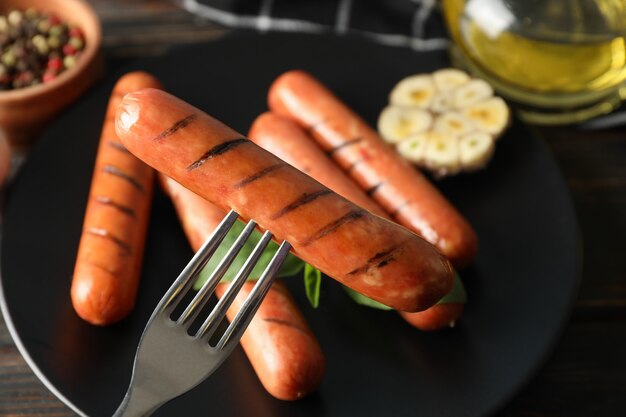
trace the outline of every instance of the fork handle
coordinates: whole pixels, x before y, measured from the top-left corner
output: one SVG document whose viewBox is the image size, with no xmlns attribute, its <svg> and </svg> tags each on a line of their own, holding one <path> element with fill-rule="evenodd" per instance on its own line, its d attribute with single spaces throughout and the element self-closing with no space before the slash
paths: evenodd
<svg viewBox="0 0 626 417">
<path fill-rule="evenodd" d="M 113 415 L 113 417 L 147 417 L 153 414 L 162 403 L 160 402 L 155 404 L 154 399 L 140 393 L 134 396 L 134 390 L 129 390 L 126 394 L 123 400 Z"/>
</svg>

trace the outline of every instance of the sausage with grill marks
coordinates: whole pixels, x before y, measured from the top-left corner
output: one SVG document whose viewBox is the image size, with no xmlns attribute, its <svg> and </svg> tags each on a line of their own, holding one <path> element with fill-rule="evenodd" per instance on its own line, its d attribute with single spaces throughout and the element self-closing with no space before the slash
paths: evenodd
<svg viewBox="0 0 626 417">
<path fill-rule="evenodd" d="M 249 138 L 258 145 L 310 176 L 345 198 L 375 214 L 391 220 L 384 210 L 363 191 L 322 151 L 311 136 L 292 120 L 270 112 L 266 112 L 257 117 L 253 123 L 248 134 Z M 431 331 L 454 325 L 461 315 L 464 308 L 464 303 L 439 303 L 423 311 L 414 313 L 404 312 L 398 312 L 411 325 L 421 330 Z"/>
<path fill-rule="evenodd" d="M 249 138 L 258 145 L 310 176 L 338 194 L 344 197 L 359 206 L 377 215 L 391 220 L 383 209 L 376 203 L 328 157 L 324 153 L 310 136 L 298 125 L 292 120 L 270 112 L 266 112 L 257 117 L 253 123 L 248 134 Z"/>
<path fill-rule="evenodd" d="M 141 72 L 133 72 L 122 77 L 115 85 L 109 101 L 101 133 L 72 281 L 71 298 L 75 310 L 80 317 L 95 325 L 107 325 L 123 319 L 133 309 L 138 285 L 148 223 L 153 183 L 153 170 L 130 153 L 118 139 L 114 124 L 116 108 L 125 94 L 145 87 L 159 87 L 159 82 L 149 74 Z"/>
<path fill-rule="evenodd" d="M 275 113 L 293 119 L 308 130 L 330 156 L 399 223 L 414 231 L 436 246 L 458 269 L 470 264 L 477 252 L 477 237 L 471 226 L 462 216 L 426 178 L 406 162 L 382 141 L 374 129 L 317 80 L 304 71 L 290 71 L 280 76 L 271 86 L 268 97 L 269 108 Z"/>
<path fill-rule="evenodd" d="M 291 243 L 295 254 L 328 275 L 369 297 L 399 310 L 414 311 L 424 310 L 435 303 L 453 287 L 453 270 L 448 260 L 426 241 L 404 228 L 372 214 L 348 201 L 211 117 L 179 99 L 159 90 L 147 89 L 126 96 L 118 109 L 116 125 L 118 135 L 128 149 L 147 163 L 224 210 L 232 208 L 246 218 L 253 218 L 264 229 L 271 230 L 278 240 L 286 240 Z"/>
<path fill-rule="evenodd" d="M 241 339 L 242 346 L 262 384 L 271 395 L 283 400 L 297 400 L 318 388 L 324 373 L 324 357 L 318 342 L 285 286 L 279 281 L 273 283 Z M 160 173 L 159 178 L 163 188 L 172 200 L 189 242 L 194 251 L 198 250 L 225 216 L 226 212 Z M 246 282 L 237 295 L 233 304 L 227 311 L 228 320 L 233 319 L 254 286 L 254 282 Z M 221 297 L 229 286 L 225 282 L 216 287 L 216 296 Z"/>
</svg>

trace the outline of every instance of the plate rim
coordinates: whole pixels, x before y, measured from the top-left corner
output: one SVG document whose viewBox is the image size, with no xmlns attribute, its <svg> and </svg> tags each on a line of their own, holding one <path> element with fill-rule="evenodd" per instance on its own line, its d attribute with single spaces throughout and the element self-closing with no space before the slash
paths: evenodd
<svg viewBox="0 0 626 417">
<path fill-rule="evenodd" d="M 90 417 L 81 410 L 71 401 L 58 390 L 41 370 L 30 354 L 23 342 L 13 322 L 13 318 L 10 312 L 8 304 L 5 296 L 3 275 L 1 271 L 2 267 L 2 263 L 0 258 L 0 310 L 8 331 L 18 351 L 37 378 L 53 395 L 77 414 L 82 417 Z M 0 253 L 2 253 L 3 241 L 4 201 L 6 189 L 3 190 L 0 214 Z"/>
</svg>

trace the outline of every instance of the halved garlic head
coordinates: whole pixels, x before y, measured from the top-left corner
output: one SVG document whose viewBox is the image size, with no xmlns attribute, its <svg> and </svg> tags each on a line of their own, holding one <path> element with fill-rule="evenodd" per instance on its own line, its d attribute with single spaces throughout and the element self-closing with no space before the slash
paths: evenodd
<svg viewBox="0 0 626 417">
<path fill-rule="evenodd" d="M 382 111 L 378 121 L 378 129 L 382 137 L 388 142 L 393 143 L 397 143 L 409 136 L 428 130 L 431 126 L 433 117 L 430 113 L 418 108 L 394 106 L 388 106 Z"/>
<path fill-rule="evenodd" d="M 429 74 L 418 74 L 404 78 L 394 87 L 390 94 L 390 105 L 382 111 L 378 121 L 378 130 L 384 140 L 396 146 L 397 152 L 407 160 L 439 177 L 455 174 L 462 171 L 470 172 L 485 167 L 494 154 L 495 148 L 495 140 L 507 129 L 511 116 L 507 104 L 500 97 L 495 97 L 493 88 L 484 80 L 473 78 L 463 71 L 452 68 L 444 68 Z"/>
<path fill-rule="evenodd" d="M 405 78 L 398 83 L 390 93 L 390 104 L 400 106 L 409 106 L 423 108 L 427 108 L 430 104 L 436 92 L 436 88 L 431 76 L 427 75 L 417 75 Z"/>
</svg>

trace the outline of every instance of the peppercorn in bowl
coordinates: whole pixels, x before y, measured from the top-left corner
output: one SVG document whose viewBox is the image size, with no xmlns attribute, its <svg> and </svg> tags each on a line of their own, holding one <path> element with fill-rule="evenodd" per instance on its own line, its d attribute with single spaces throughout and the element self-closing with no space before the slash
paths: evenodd
<svg viewBox="0 0 626 417">
<path fill-rule="evenodd" d="M 98 77 L 102 72 L 100 24 L 97 15 L 84 0 L 0 0 L 0 128 L 13 146 L 21 147 L 29 145 L 40 130 L 61 110 L 82 94 Z"/>
</svg>

